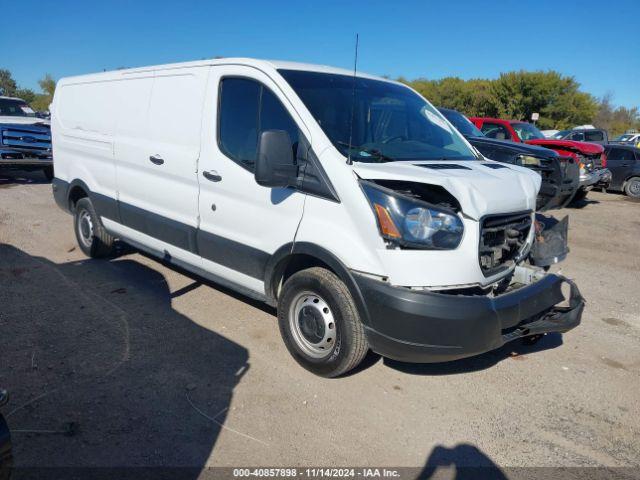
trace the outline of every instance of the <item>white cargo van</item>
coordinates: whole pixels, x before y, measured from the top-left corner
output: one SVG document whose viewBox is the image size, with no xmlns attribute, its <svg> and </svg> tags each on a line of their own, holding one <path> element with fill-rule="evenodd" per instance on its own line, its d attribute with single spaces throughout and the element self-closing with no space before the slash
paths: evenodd
<svg viewBox="0 0 640 480">
<path fill-rule="evenodd" d="M 403 361 L 436 362 L 456 359 L 492 350 L 513 339 L 569 330 L 579 324 L 584 303 L 575 285 L 564 278 L 524 265 L 534 237 L 533 217 L 540 176 L 522 167 L 493 162 L 482 157 L 431 104 L 413 90 L 397 82 L 324 66 L 246 59 L 223 59 L 116 71 L 59 80 L 52 109 L 53 144 L 55 161 L 54 197 L 60 206 L 74 215 L 74 227 L 80 248 L 90 257 L 109 256 L 115 238 L 201 276 L 277 307 L 280 331 L 290 353 L 304 367 L 322 376 L 337 376 L 355 367 L 370 349 L 382 355 Z"/>
</svg>

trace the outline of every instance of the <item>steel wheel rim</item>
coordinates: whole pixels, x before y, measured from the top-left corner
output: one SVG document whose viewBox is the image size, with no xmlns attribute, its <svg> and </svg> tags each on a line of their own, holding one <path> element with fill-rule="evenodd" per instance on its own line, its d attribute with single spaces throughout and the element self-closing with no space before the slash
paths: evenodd
<svg viewBox="0 0 640 480">
<path fill-rule="evenodd" d="M 92 221 L 91 216 L 87 210 L 82 210 L 78 217 L 78 230 L 80 239 L 84 246 L 90 247 L 92 242 L 93 236 L 93 225 Z"/>
<path fill-rule="evenodd" d="M 291 304 L 288 316 L 290 328 L 295 342 L 306 355 L 316 359 L 328 357 L 331 353 L 336 340 L 336 327 L 334 317 L 328 303 L 321 297 L 313 292 L 305 291 L 296 295 Z"/>
<path fill-rule="evenodd" d="M 637 181 L 632 181 L 629 186 L 629 190 L 633 196 L 639 196 L 640 194 L 640 181 L 635 180 Z"/>
</svg>

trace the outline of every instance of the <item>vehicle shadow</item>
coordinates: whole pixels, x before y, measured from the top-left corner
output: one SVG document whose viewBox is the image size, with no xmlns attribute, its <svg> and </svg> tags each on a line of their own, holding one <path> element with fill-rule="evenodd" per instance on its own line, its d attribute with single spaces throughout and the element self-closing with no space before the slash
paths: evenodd
<svg viewBox="0 0 640 480">
<path fill-rule="evenodd" d="M 148 467 L 177 467 L 171 478 L 198 478 L 211 455 L 226 418 L 235 387 L 249 368 L 247 349 L 202 326 L 172 308 L 172 298 L 188 291 L 187 287 L 171 293 L 165 278 L 159 272 L 132 259 L 86 260 L 57 264 L 5 244 L 0 245 L 0 385 L 11 392 L 11 402 L 2 409 L 12 431 L 17 478 L 33 475 L 33 468 L 67 467 L 60 470 L 39 472 L 42 477 L 83 477 L 96 475 L 142 478 L 160 473 Z M 246 432 L 231 431 L 245 437 L 247 443 L 259 448 L 265 443 Z M 120 467 L 117 473 L 103 467 Z"/>
<path fill-rule="evenodd" d="M 8 170 L 0 169 L 0 188 L 5 188 L 18 185 L 33 184 L 47 184 L 51 183 L 45 176 L 43 172 L 39 171 L 30 171 Z"/>
<path fill-rule="evenodd" d="M 401 362 L 384 358 L 384 364 L 389 367 L 402 372 L 415 375 L 427 375 L 431 376 L 461 374 L 488 369 L 500 362 L 509 359 L 516 361 L 526 361 L 526 355 L 559 347 L 563 342 L 561 333 L 551 333 L 544 336 L 536 343 L 532 345 L 528 345 L 518 340 L 505 344 L 501 348 L 476 356 L 448 362 L 438 363 L 413 363 Z"/>
<path fill-rule="evenodd" d="M 498 465 L 493 462 L 490 458 L 474 445 L 463 443 L 450 448 L 439 445 L 434 448 L 430 454 L 423 469 L 420 473 L 417 478 L 423 480 L 434 478 L 443 478 L 459 480 L 473 479 L 502 480 L 507 480 L 507 476 Z M 443 469 L 448 471 L 453 470 L 450 475 L 443 475 L 438 471 Z"/>
<path fill-rule="evenodd" d="M 592 200 L 588 198 L 587 198 L 575 201 L 571 201 L 565 208 L 570 209 L 582 209 L 589 205 L 595 204 L 599 204 L 601 202 L 597 200 Z"/>
</svg>

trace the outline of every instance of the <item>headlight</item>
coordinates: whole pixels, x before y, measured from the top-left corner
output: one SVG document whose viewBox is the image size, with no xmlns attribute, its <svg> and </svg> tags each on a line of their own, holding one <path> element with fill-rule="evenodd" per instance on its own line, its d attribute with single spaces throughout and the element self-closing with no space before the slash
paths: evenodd
<svg viewBox="0 0 640 480">
<path fill-rule="evenodd" d="M 538 167 L 541 166 L 541 159 L 537 157 L 529 155 L 519 155 L 518 158 L 520 165 L 525 166 L 534 166 Z"/>
<path fill-rule="evenodd" d="M 435 249 L 455 249 L 460 244 L 464 229 L 462 221 L 454 211 L 440 208 L 417 199 L 409 197 L 367 181 L 361 181 L 361 186 L 374 211 L 382 237 L 391 243 L 410 248 Z"/>
</svg>

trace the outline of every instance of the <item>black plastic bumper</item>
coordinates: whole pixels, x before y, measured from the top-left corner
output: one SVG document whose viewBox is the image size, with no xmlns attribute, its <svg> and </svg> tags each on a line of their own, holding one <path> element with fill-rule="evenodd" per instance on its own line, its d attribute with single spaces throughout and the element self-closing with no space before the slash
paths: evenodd
<svg viewBox="0 0 640 480">
<path fill-rule="evenodd" d="M 53 158 L 35 158 L 0 158 L 0 166 L 25 167 L 47 167 L 53 165 Z"/>
<path fill-rule="evenodd" d="M 367 307 L 367 319 L 366 332 L 371 349 L 385 357 L 408 362 L 441 362 L 454 360 L 479 354 L 498 348 L 507 342 L 530 335 L 554 332 L 565 332 L 575 327 L 580 323 L 585 302 L 574 283 L 563 277 L 550 274 L 539 281 L 500 296 L 442 294 L 397 287 L 354 273 L 354 277 Z M 558 307 L 565 299 L 561 289 L 563 283 L 569 284 L 571 291 L 568 307 Z"/>
</svg>

